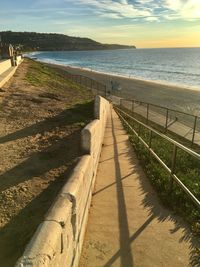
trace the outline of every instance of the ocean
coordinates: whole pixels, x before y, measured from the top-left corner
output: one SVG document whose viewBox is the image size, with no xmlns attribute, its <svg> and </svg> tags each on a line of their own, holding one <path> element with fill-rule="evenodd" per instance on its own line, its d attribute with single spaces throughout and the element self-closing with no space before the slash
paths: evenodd
<svg viewBox="0 0 200 267">
<path fill-rule="evenodd" d="M 42 62 L 53 63 L 67 66 L 71 66 L 88 69 L 99 72 L 134 78 L 143 80 L 159 82 L 160 83 L 179 86 L 185 88 L 195 89 L 200 91 L 200 48 L 161 48 L 159 49 L 126 49 L 122 50 L 80 51 L 40 52 L 29 53 L 28 56 L 33 57 Z"/>
</svg>

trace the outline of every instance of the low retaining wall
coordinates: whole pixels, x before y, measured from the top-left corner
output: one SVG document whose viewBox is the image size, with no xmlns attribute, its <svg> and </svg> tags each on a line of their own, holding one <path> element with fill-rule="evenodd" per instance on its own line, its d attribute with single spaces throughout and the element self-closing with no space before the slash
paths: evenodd
<svg viewBox="0 0 200 267">
<path fill-rule="evenodd" d="M 16 65 L 18 66 L 20 63 L 22 59 L 22 56 L 20 55 L 16 57 Z"/>
<path fill-rule="evenodd" d="M 12 67 L 11 62 L 11 60 L 9 59 L 5 60 L 0 60 L 0 75 L 6 71 L 11 67 Z"/>
<path fill-rule="evenodd" d="M 104 134 L 106 122 L 108 116 L 110 112 L 110 105 L 108 101 L 98 95 L 95 100 L 95 119 L 82 130 L 81 139 L 82 149 L 86 154 L 81 157 L 77 165 L 74 169 L 69 179 L 58 195 L 54 203 L 48 212 L 44 220 L 39 226 L 36 232 L 30 242 L 27 246 L 23 255 L 17 262 L 16 267 L 68 267 L 78 267 L 84 236 L 87 224 L 88 215 L 92 197 L 92 193 L 95 181 L 96 175 Z"/>
<path fill-rule="evenodd" d="M 22 56 L 17 56 L 16 61 L 16 66 L 13 67 L 11 64 L 11 60 L 10 59 L 8 60 L 3 60 L 6 61 L 6 65 L 5 63 L 4 66 L 0 60 L 0 87 L 2 87 L 14 74 L 18 67 L 18 65 L 20 65 L 21 64 L 23 60 Z M 2 74 L 1 72 L 2 70 Z"/>
</svg>

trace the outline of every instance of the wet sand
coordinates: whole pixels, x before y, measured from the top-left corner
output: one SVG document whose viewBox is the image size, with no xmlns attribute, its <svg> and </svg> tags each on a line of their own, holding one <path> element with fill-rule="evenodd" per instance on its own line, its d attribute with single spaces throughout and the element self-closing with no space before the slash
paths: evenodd
<svg viewBox="0 0 200 267">
<path fill-rule="evenodd" d="M 86 76 L 102 83 L 107 86 L 107 90 L 111 90 L 111 80 L 120 84 L 121 90 L 117 92 L 119 96 L 126 98 L 133 98 L 138 100 L 155 104 L 178 110 L 186 112 L 192 114 L 196 115 L 200 115 L 200 90 L 188 89 L 170 85 L 162 84 L 154 82 L 141 80 L 137 79 L 112 75 L 88 70 L 80 68 L 71 67 L 52 64 L 48 64 L 68 71 L 71 73 Z"/>
</svg>

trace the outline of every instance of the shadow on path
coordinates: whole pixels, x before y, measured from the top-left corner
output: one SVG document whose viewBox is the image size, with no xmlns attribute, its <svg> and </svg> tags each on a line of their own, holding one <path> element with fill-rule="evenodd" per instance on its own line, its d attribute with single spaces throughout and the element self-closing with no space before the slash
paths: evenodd
<svg viewBox="0 0 200 267">
<path fill-rule="evenodd" d="M 128 222 L 127 211 L 126 207 L 124 191 L 123 192 L 122 178 L 119 160 L 118 154 L 119 155 L 116 136 L 115 134 L 114 123 L 113 118 L 111 113 L 112 133 L 114 143 L 113 145 L 114 149 L 115 167 L 116 187 L 117 192 L 118 210 L 119 229 L 120 239 L 120 256 L 121 266 L 132 267 L 134 266 L 134 262 L 129 240 L 130 236 Z M 110 261 L 105 265 L 103 266 L 107 267 L 110 266 L 111 262 Z"/>
<path fill-rule="evenodd" d="M 200 266 L 199 244 L 199 240 L 193 236 L 188 226 L 180 217 L 175 215 L 169 210 L 164 208 L 160 202 L 156 194 L 149 181 L 143 173 L 141 167 L 136 165 L 133 156 L 134 151 L 131 147 L 127 154 L 127 160 L 130 161 L 131 165 L 134 166 L 133 173 L 136 172 L 138 173 L 139 181 L 139 191 L 142 196 L 141 206 L 141 210 L 147 210 L 147 218 L 145 222 L 131 235 L 128 224 L 127 211 L 125 200 L 125 194 L 124 194 L 122 181 L 126 178 L 132 174 L 132 173 L 122 177 L 120 168 L 118 144 L 115 131 L 113 116 L 112 119 L 112 129 L 114 153 L 115 169 L 115 173 L 116 181 L 108 185 L 93 194 L 95 195 L 112 186 L 116 185 L 117 196 L 118 206 L 118 212 L 120 243 L 120 249 L 102 266 L 106 267 L 110 267 L 119 257 L 121 262 L 120 267 L 134 267 L 134 260 L 133 255 L 135 254 L 131 252 L 131 243 L 135 241 L 138 236 L 149 226 L 153 220 L 157 220 L 159 224 L 165 221 L 169 221 L 173 222 L 171 229 L 169 228 L 164 229 L 164 231 L 168 231 L 172 235 L 179 231 L 181 234 L 181 238 L 176 241 L 180 243 L 185 242 L 189 244 L 190 252 L 190 265 L 194 267 Z M 130 146 L 128 139 L 127 141 L 127 146 Z M 159 232 L 155 233 L 159 235 Z"/>
</svg>

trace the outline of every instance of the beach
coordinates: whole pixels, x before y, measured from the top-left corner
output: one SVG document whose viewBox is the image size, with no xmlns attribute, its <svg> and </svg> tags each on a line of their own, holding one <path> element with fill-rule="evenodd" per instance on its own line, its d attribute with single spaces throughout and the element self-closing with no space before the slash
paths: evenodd
<svg viewBox="0 0 200 267">
<path fill-rule="evenodd" d="M 108 91 L 112 90 L 111 89 L 111 81 L 116 82 L 120 84 L 121 90 L 116 92 L 119 96 L 123 98 L 134 99 L 174 109 L 195 115 L 200 115 L 199 102 L 200 104 L 200 88 L 195 90 L 191 88 L 183 88 L 176 86 L 171 85 L 163 84 L 156 82 L 142 80 L 103 73 L 85 69 L 68 66 L 57 65 L 48 63 L 48 65 L 63 69 L 73 74 L 86 76 L 97 81 L 102 83 L 106 85 Z"/>
</svg>

